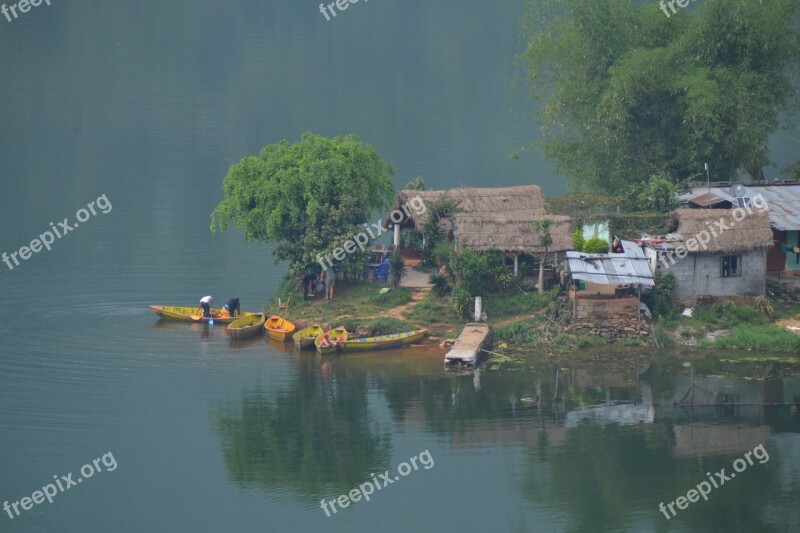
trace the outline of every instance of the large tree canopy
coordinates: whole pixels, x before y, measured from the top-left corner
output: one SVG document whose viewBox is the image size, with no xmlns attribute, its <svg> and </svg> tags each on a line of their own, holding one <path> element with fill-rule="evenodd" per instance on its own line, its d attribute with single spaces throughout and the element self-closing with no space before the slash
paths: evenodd
<svg viewBox="0 0 800 533">
<path fill-rule="evenodd" d="M 394 167 L 380 158 L 374 149 L 353 134 L 329 139 L 305 132 L 299 142 L 293 143 L 286 141 L 266 146 L 259 155 L 246 157 L 232 166 L 223 182 L 225 198 L 212 213 L 211 229 L 225 230 L 232 222 L 242 228 L 247 241 L 269 243 L 276 259 L 289 261 L 291 270 L 306 268 L 317 261 L 317 254 L 328 252 L 362 230 L 361 224 L 366 223 L 374 211 L 386 208 L 394 199 Z"/>
<path fill-rule="evenodd" d="M 709 163 L 713 177 L 728 180 L 741 170 L 756 176 L 767 162 L 767 140 L 778 126 L 784 112 L 797 108 L 798 53 L 800 49 L 799 0 L 702 0 L 666 18 L 658 3 L 633 0 L 533 0 L 522 24 L 528 42 L 523 58 L 533 98 L 539 101 L 545 136 L 544 149 L 573 187 L 618 192 L 653 175 L 666 175 L 677 182 L 702 178 L 704 163 Z"/>
</svg>

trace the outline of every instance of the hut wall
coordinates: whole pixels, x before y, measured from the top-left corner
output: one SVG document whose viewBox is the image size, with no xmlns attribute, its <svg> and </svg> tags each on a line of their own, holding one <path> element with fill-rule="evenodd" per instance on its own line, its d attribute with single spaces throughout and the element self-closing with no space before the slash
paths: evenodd
<svg viewBox="0 0 800 533">
<path fill-rule="evenodd" d="M 764 249 L 758 249 L 736 254 L 742 259 L 739 266 L 740 276 L 723 278 L 721 274 L 721 259 L 723 255 L 733 255 L 728 253 L 702 254 L 689 254 L 683 259 L 670 266 L 669 271 L 676 277 L 676 286 L 673 295 L 676 299 L 711 297 L 716 298 L 721 298 L 741 296 L 750 297 L 764 295 L 766 282 L 766 262 Z M 661 272 L 666 273 L 663 265 L 659 265 Z"/>
</svg>

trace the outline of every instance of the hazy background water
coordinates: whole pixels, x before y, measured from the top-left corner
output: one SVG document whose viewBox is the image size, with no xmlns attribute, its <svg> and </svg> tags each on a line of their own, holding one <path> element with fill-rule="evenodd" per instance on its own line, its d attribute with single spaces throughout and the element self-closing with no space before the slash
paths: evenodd
<svg viewBox="0 0 800 533">
<path fill-rule="evenodd" d="M 236 231 L 211 236 L 208 215 L 221 197 L 221 179 L 234 161 L 280 139 L 296 140 L 304 130 L 328 136 L 355 132 L 398 167 L 398 186 L 421 174 L 431 186 L 540 184 L 548 195 L 563 192 L 563 185 L 535 149 L 512 161 L 507 155 L 538 137 L 523 88 L 512 89 L 523 0 L 495 4 L 385 0 L 357 3 L 328 23 L 317 11 L 318 2 L 194 1 L 62 2 L 39 6 L 10 23 L 0 17 L 0 252 L 12 252 L 104 193 L 113 205 L 12 271 L 0 262 L 0 293 L 7 307 L 0 328 L 0 500 L 16 501 L 110 450 L 119 464 L 13 520 L 0 512 L 1 530 L 41 531 L 486 530 L 665 527 L 656 503 L 674 498 L 704 478 L 700 469 L 725 466 L 740 452 L 713 443 L 687 455 L 674 430 L 676 414 L 633 425 L 586 420 L 569 428 L 565 411 L 520 402 L 533 396 L 538 372 L 546 390 L 553 378 L 550 367 L 523 374 L 493 370 L 480 377 L 444 374 L 439 353 L 347 358 L 324 367 L 317 358 L 289 354 L 261 340 L 231 348 L 219 327 L 158 324 L 146 306 L 153 303 L 192 304 L 209 292 L 219 301 L 238 295 L 247 309 L 259 309 L 284 275 L 262 246 L 246 246 Z M 684 512 L 679 526 L 721 524 L 774 528 L 798 522 L 797 412 L 760 412 L 704 415 L 708 425 L 720 425 L 752 448 L 746 428 L 757 425 L 775 456 L 727 493 L 715 492 L 713 501 Z M 428 448 L 436 467 L 414 473 L 373 499 L 328 519 L 317 505 Z M 790 134 L 775 136 L 773 159 L 786 165 L 795 155 Z M 658 388 L 667 397 L 683 387 L 678 370 L 667 369 Z M 640 399 L 635 370 L 619 394 Z M 601 400 L 616 387 L 592 382 L 575 390 L 595 390 Z"/>
</svg>

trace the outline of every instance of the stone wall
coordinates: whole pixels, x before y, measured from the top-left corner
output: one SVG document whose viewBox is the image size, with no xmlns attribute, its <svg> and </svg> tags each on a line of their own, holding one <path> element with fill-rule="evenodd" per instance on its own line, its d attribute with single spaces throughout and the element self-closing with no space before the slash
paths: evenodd
<svg viewBox="0 0 800 533">
<path fill-rule="evenodd" d="M 606 339 L 607 342 L 614 343 L 627 338 L 637 338 L 649 345 L 652 341 L 652 335 L 649 324 L 637 318 L 633 318 L 626 315 L 607 315 L 606 317 L 600 318 L 577 318 L 567 327 L 567 331 L 574 333 L 585 333 L 598 335 Z"/>
<path fill-rule="evenodd" d="M 636 297 L 613 298 L 595 298 L 581 297 L 581 291 L 577 291 L 574 318 L 584 318 L 593 319 L 611 315 L 616 316 L 624 316 L 632 318 L 638 318 L 639 314 L 638 307 L 638 301 Z"/>
</svg>

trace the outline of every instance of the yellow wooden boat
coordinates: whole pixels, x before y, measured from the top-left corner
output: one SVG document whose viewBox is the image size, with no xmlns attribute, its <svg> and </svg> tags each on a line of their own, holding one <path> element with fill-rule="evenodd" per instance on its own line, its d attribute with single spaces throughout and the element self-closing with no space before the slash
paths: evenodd
<svg viewBox="0 0 800 533">
<path fill-rule="evenodd" d="M 357 351 L 380 350 L 397 348 L 420 341 L 428 334 L 428 328 L 414 331 L 357 339 L 351 339 L 338 343 L 338 349 L 345 351 Z"/>
<path fill-rule="evenodd" d="M 260 334 L 263 328 L 266 320 L 264 313 L 258 313 L 238 318 L 227 326 L 227 332 L 232 339 L 236 340 L 245 338 Z"/>
<path fill-rule="evenodd" d="M 202 317 L 203 311 L 195 307 L 164 306 L 152 305 L 149 307 L 162 319 L 201 323 L 210 321 L 208 317 Z M 219 310 L 214 309 L 212 315 L 215 323 L 228 324 L 246 316 L 255 314 L 251 312 L 242 312 L 240 316 L 223 318 L 219 318 Z"/>
<path fill-rule="evenodd" d="M 315 345 L 318 353 L 323 354 L 329 354 L 334 352 L 337 350 L 337 346 L 342 342 L 337 340 L 342 336 L 344 341 L 348 340 L 349 334 L 343 325 L 333 329 L 328 332 L 329 345 L 326 346 L 320 345 L 324 334 L 320 334 L 315 340 Z"/>
<path fill-rule="evenodd" d="M 295 345 L 298 349 L 309 349 L 314 347 L 316 338 L 323 333 L 323 328 L 316 324 L 297 331 L 293 336 L 293 338 Z"/>
<path fill-rule="evenodd" d="M 284 342 L 288 340 L 296 330 L 296 326 L 291 322 L 276 315 L 272 315 L 265 321 L 265 328 L 267 331 L 267 335 L 272 339 Z"/>
</svg>

